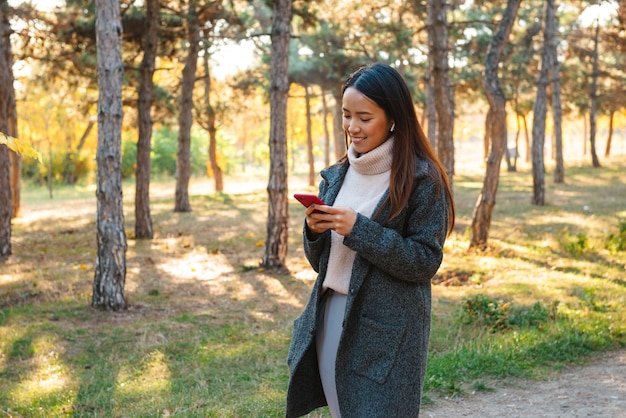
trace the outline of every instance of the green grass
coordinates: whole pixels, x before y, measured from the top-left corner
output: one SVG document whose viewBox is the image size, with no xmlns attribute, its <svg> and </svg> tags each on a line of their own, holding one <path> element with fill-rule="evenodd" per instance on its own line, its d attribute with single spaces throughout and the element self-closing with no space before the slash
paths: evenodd
<svg viewBox="0 0 626 418">
<path fill-rule="evenodd" d="M 95 195 L 89 188 L 57 188 L 52 201 L 44 188 L 28 186 L 23 189 L 23 213 L 13 224 L 13 255 L 0 263 L 0 416 L 152 417 L 157 416 L 206 417 L 283 417 L 288 375 L 286 360 L 292 322 L 302 309 L 315 276 L 304 259 L 300 242 L 302 208 L 290 201 L 289 273 L 273 274 L 258 268 L 265 238 L 266 196 L 264 184 L 226 194 L 212 194 L 209 181 L 195 180 L 191 213 L 172 213 L 173 182 L 159 182 L 153 185 L 152 211 L 156 233 L 153 241 L 134 241 L 133 202 L 125 200 L 126 228 L 128 238 L 126 296 L 131 308 L 121 313 L 100 312 L 89 308 L 95 256 Z M 626 253 L 621 246 L 626 211 L 625 160 L 617 158 L 600 169 L 577 166 L 567 167 L 565 184 L 555 186 L 547 175 L 547 205 L 541 208 L 530 205 L 532 182 L 529 172 L 502 173 L 487 250 L 469 251 L 468 227 L 481 182 L 479 175 L 456 175 L 454 184 L 458 211 L 457 228 L 446 244 L 445 260 L 433 287 L 434 301 L 430 356 L 425 385 L 425 402 L 435 402 L 438 396 L 474 390 L 490 391 L 508 377 L 545 378 L 565 366 L 586 362 L 602 352 L 626 346 Z M 289 190 L 315 190 L 296 183 Z M 126 197 L 134 195 L 131 183 L 123 190 Z M 314 416 L 330 416 L 323 408 Z"/>
</svg>

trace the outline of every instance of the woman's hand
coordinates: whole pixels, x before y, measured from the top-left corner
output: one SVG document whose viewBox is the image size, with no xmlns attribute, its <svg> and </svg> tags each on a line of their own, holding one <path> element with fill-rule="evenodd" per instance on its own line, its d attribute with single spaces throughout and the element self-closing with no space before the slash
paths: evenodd
<svg viewBox="0 0 626 418">
<path fill-rule="evenodd" d="M 357 219 L 357 212 L 349 207 L 335 207 L 324 205 L 311 205 L 305 211 L 307 227 L 314 233 L 319 234 L 329 230 L 333 230 L 340 235 L 345 236 L 349 235 Z"/>
</svg>

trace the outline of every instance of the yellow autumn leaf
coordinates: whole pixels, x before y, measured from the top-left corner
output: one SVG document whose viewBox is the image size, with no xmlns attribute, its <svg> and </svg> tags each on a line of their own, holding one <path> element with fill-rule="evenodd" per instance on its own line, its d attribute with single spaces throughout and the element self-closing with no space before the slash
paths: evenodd
<svg viewBox="0 0 626 418">
<path fill-rule="evenodd" d="M 28 156 L 33 158 L 40 162 L 43 162 L 40 153 L 29 144 L 25 141 L 17 138 L 12 137 L 4 133 L 0 132 L 0 144 L 6 145 L 9 149 L 18 153 L 22 155 Z"/>
</svg>

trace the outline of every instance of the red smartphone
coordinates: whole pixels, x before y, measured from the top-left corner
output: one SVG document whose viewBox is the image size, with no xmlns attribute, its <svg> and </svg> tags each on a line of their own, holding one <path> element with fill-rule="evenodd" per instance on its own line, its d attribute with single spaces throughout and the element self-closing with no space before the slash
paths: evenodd
<svg viewBox="0 0 626 418">
<path fill-rule="evenodd" d="M 308 208 L 311 204 L 321 205 L 325 205 L 325 203 L 315 195 L 313 194 L 296 193 L 293 197 L 306 207 Z"/>
</svg>

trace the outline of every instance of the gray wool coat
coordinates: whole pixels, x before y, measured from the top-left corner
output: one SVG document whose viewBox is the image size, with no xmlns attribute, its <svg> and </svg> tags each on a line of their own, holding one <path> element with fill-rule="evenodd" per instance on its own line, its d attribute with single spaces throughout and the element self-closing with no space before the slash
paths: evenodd
<svg viewBox="0 0 626 418">
<path fill-rule="evenodd" d="M 356 253 L 336 362 L 336 382 L 342 418 L 418 417 L 427 358 L 431 316 L 431 280 L 441 264 L 448 223 L 448 206 L 444 187 L 429 174 L 427 161 L 420 161 L 420 167 L 415 174 L 416 183 L 407 205 L 386 227 L 382 225 L 387 218 L 388 210 L 384 210 L 372 220 L 358 213 L 353 229 L 343 242 Z M 286 418 L 298 417 L 327 404 L 320 381 L 315 344 L 315 336 L 323 282 L 326 272 L 331 240 L 329 230 L 314 240 L 307 239 L 306 224 L 303 239 L 305 253 L 311 265 L 318 275 L 309 300 L 303 312 L 294 322 L 292 339 L 287 360 L 290 370 L 290 377 L 286 405 Z M 349 163 L 335 165 L 323 170 L 319 196 L 328 204 L 332 205 L 340 189 Z"/>
</svg>

